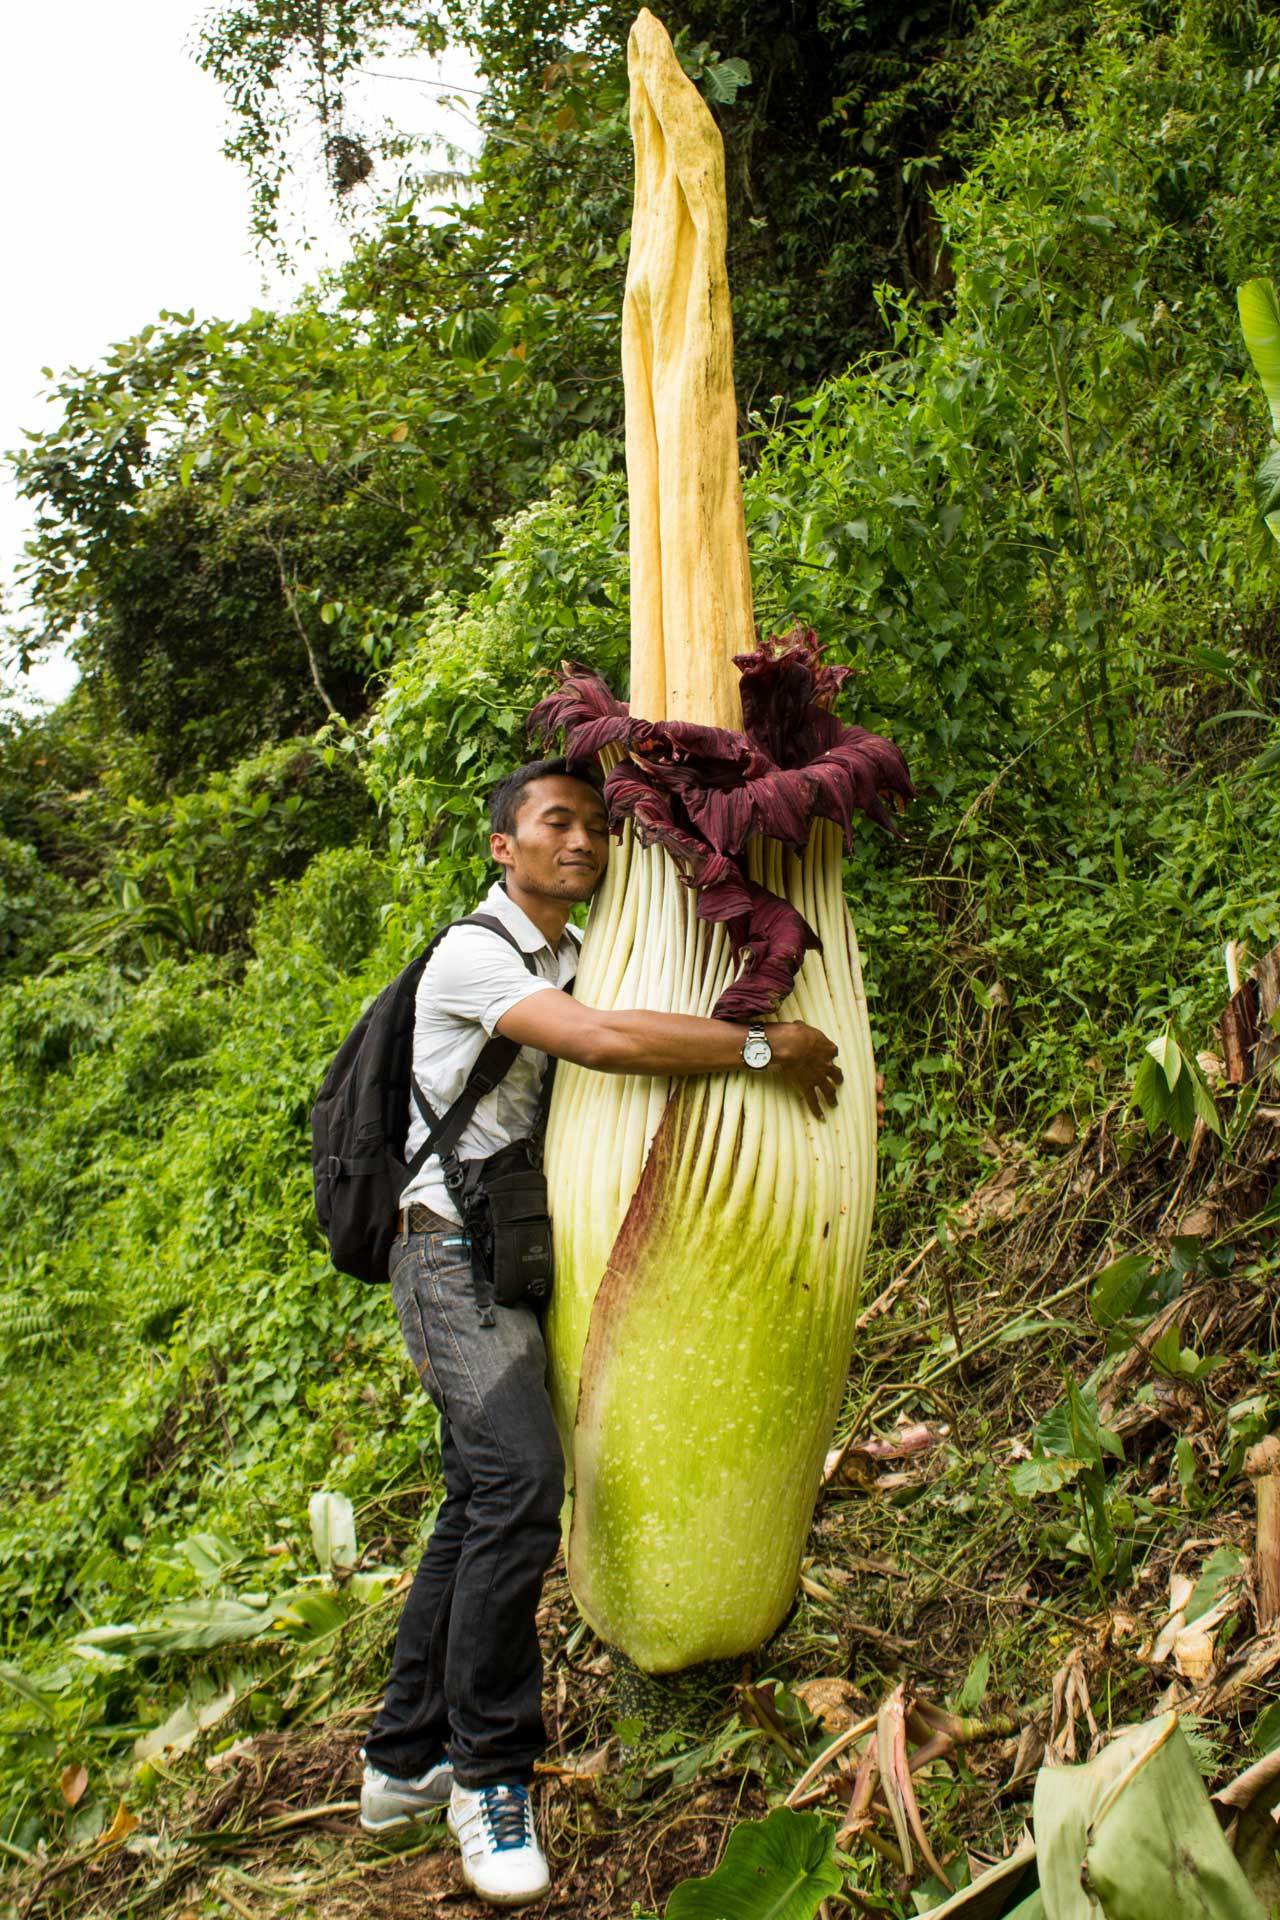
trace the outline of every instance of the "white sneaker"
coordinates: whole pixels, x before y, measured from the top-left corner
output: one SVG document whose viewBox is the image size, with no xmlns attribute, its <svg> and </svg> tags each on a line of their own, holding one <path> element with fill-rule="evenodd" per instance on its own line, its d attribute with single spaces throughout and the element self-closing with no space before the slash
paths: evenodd
<svg viewBox="0 0 1280 1920">
<path fill-rule="evenodd" d="M 447 1804 L 453 1784 L 452 1768 L 447 1760 L 442 1760 L 417 1779 L 408 1780 L 387 1774 L 365 1761 L 360 1800 L 360 1825 L 366 1832 L 379 1833 L 399 1828 L 438 1811 Z"/>
<path fill-rule="evenodd" d="M 538 1899 L 550 1889 L 549 1871 L 535 1832 L 529 1789 L 522 1784 L 497 1784 L 469 1790 L 454 1782 L 449 1805 L 448 1826 L 459 1842 L 464 1879 L 475 1893 L 496 1907 L 517 1907 Z"/>
</svg>

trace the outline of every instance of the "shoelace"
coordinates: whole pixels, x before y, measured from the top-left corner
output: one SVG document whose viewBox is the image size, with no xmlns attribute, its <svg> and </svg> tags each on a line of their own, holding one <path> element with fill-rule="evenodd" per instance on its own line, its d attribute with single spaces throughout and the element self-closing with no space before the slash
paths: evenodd
<svg viewBox="0 0 1280 1920">
<path fill-rule="evenodd" d="M 523 1847 L 530 1840 L 529 1799 L 527 1789 L 520 1784 L 480 1788 L 483 1818 L 495 1850 L 502 1851 Z"/>
</svg>

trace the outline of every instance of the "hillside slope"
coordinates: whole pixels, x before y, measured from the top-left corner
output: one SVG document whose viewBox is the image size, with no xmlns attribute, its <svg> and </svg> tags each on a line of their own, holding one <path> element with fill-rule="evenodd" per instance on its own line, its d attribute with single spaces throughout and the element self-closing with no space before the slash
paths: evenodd
<svg viewBox="0 0 1280 1920">
<path fill-rule="evenodd" d="M 901 1424 L 926 1430 L 921 1459 L 881 1469 L 859 1452 L 819 1517 L 797 1614 L 746 1674 L 705 1676 L 693 1694 L 640 1703 L 552 1586 L 553 1850 L 564 1872 L 557 1911 L 632 1912 L 707 1859 L 731 1817 L 793 1787 L 822 1726 L 750 1681 L 835 1679 L 871 1708 L 898 1677 L 1013 1726 L 1048 1723 L 1052 1678 L 1076 1648 L 1104 1725 L 1149 1710 L 1171 1676 L 1134 1656 L 1167 1607 L 1169 1569 L 1201 1575 L 1212 1552 L 1229 1624 L 1194 1691 L 1206 1769 L 1280 1729 L 1257 1719 L 1267 1676 L 1230 1688 L 1227 1660 L 1252 1642 L 1243 1448 L 1280 1418 L 1273 1297 L 1278 1090 L 1217 1091 L 1221 1130 L 1185 1148 L 1131 1105 L 1143 1051 L 1168 1030 L 1193 1063 L 1226 997 L 1225 941 L 1262 953 L 1280 939 L 1277 551 L 1258 524 L 1251 483 L 1267 434 L 1235 324 L 1235 285 L 1276 265 L 1280 26 L 1269 12 L 1100 5 L 1061 99 L 992 132 L 937 207 L 954 285 L 940 306 L 885 293 L 883 351 L 751 423 L 746 504 L 762 624 L 809 623 L 855 672 L 848 710 L 904 746 L 921 797 L 897 843 L 864 832 L 847 868 L 887 1095 L 878 1226 L 841 1437 L 901 1446 Z M 367 721 L 333 724 L 175 796 L 133 777 L 127 750 L 81 786 L 91 722 L 75 711 L 5 741 L 2 820 L 15 848 L 64 834 L 108 891 L 87 921 L 24 853 L 5 855 L 6 982 L 0 990 L 0 1340 L 1 1839 L 35 1913 L 179 1912 L 227 1887 L 233 1911 L 266 1911 L 254 1874 L 292 1882 L 299 1912 L 390 1912 L 450 1885 L 446 1861 L 357 1858 L 347 1890 L 351 1753 L 382 1674 L 400 1569 L 421 1549 L 439 1491 L 434 1421 L 407 1369 L 385 1297 L 332 1274 L 310 1215 L 306 1112 L 330 1053 L 365 999 L 485 878 L 481 794 L 522 752 L 523 718 L 562 656 L 589 661 L 621 687 L 626 647 L 624 496 L 611 473 L 539 498 L 502 524 L 476 590 L 365 631 L 392 647 Z M 929 1814 L 946 1849 L 1013 1839 L 1026 1801 L 1008 1731 L 993 1758 L 930 1782 Z M 362 1571 L 334 1587 L 314 1562 L 307 1502 L 320 1489 L 352 1502 Z M 883 1912 L 912 1910 L 878 1833 L 851 1843 L 849 1877 Z M 1048 1457 L 1076 1400 L 1095 1449 L 1074 1473 L 1014 1471 Z M 122 1800 L 141 1823 L 126 1852 L 91 1853 Z M 1007 58 L 1021 57 L 1036 10 L 1004 9 Z M 1132 1255 L 1121 1311 L 1097 1276 Z M 133 1745 L 186 1708 L 167 1741 L 140 1762 Z M 208 1833 L 247 1853 L 237 1880 Z M 251 1741 L 210 1776 L 205 1759 Z"/>
</svg>

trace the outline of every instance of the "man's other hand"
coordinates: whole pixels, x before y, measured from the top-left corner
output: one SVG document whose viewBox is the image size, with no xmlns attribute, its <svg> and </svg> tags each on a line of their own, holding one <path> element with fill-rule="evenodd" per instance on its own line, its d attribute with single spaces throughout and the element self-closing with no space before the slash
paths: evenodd
<svg viewBox="0 0 1280 1920">
<path fill-rule="evenodd" d="M 824 1033 L 801 1022 L 776 1022 L 765 1028 L 772 1049 L 774 1069 L 803 1097 L 812 1114 L 819 1119 L 825 1118 L 824 1106 L 835 1107 L 843 1076 L 836 1063 L 838 1048 Z"/>
</svg>

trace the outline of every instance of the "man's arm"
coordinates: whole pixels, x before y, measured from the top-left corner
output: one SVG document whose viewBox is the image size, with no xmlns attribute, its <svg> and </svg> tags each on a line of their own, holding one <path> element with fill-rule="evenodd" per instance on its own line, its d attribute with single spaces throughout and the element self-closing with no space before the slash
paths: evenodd
<svg viewBox="0 0 1280 1920">
<path fill-rule="evenodd" d="M 565 993 L 553 990 L 533 993 L 503 1014 L 495 1027 L 504 1036 L 558 1058 L 601 1072 L 680 1076 L 717 1071 L 748 1071 L 740 1055 L 747 1027 L 706 1018 L 645 1010 L 608 1012 L 588 1007 Z M 836 1063 L 837 1047 L 819 1031 L 799 1022 L 770 1022 L 767 1030 L 774 1057 L 767 1071 L 789 1082 L 804 1098 L 816 1118 L 823 1115 L 823 1101 L 834 1107 L 842 1077 Z"/>
</svg>

